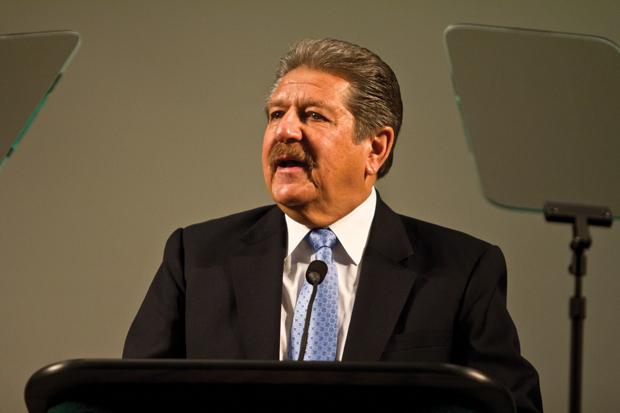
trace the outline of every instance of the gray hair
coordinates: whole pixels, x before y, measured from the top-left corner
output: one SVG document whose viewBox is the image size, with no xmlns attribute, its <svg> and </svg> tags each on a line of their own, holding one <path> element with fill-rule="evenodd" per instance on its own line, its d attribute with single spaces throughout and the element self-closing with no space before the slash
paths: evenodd
<svg viewBox="0 0 620 413">
<path fill-rule="evenodd" d="M 395 75 L 391 68 L 378 56 L 366 48 L 344 41 L 326 38 L 328 39 L 306 39 L 295 44 L 290 49 L 280 60 L 276 75 L 275 88 L 279 82 L 287 73 L 296 68 L 302 66 L 322 71 L 341 77 L 349 82 L 351 86 L 351 92 L 347 98 L 346 104 L 348 109 L 354 116 L 356 126 L 356 141 L 359 142 L 378 131 L 381 127 L 388 126 L 392 127 L 394 131 L 394 145 L 401 127 L 402 119 L 402 104 L 399 85 Z M 378 179 L 387 174 L 393 162 L 394 146 L 390 154 L 378 172 Z"/>
</svg>

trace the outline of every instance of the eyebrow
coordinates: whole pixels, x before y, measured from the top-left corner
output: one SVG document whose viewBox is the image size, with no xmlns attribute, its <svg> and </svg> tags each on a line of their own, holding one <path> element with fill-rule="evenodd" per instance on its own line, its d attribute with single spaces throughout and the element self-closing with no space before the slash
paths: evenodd
<svg viewBox="0 0 620 413">
<path fill-rule="evenodd" d="M 328 110 L 333 110 L 333 106 L 329 104 L 326 101 L 320 100 L 307 99 L 296 102 L 300 107 L 305 108 L 313 106 L 324 108 Z M 268 101 L 265 106 L 265 113 L 269 116 L 269 108 L 273 107 L 277 107 L 279 106 L 284 107 L 288 106 L 288 102 L 282 99 L 277 99 L 272 101 Z"/>
</svg>

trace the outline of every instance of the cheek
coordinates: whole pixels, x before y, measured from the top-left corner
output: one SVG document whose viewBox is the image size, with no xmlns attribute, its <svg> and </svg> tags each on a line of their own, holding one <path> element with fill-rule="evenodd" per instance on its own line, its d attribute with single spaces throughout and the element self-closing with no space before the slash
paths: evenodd
<svg viewBox="0 0 620 413">
<path fill-rule="evenodd" d="M 333 172 L 338 174 L 341 179 L 349 183 L 356 183 L 358 180 L 363 179 L 366 168 L 366 161 L 363 150 L 361 146 L 350 146 L 344 149 L 333 159 L 334 163 Z"/>
<path fill-rule="evenodd" d="M 262 150 L 261 159 L 264 167 L 265 166 L 266 166 L 269 153 L 272 146 L 273 142 L 269 137 L 266 130 L 262 143 Z"/>
<path fill-rule="evenodd" d="M 271 145 L 265 136 L 262 146 L 261 161 L 263 177 L 267 186 L 270 186 L 271 176 L 271 172 L 268 160 L 269 150 L 270 152 Z"/>
</svg>

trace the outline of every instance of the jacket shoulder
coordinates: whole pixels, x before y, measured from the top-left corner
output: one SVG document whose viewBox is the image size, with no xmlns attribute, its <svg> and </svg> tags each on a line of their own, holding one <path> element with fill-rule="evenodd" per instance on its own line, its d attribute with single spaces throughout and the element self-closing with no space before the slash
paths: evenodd
<svg viewBox="0 0 620 413">
<path fill-rule="evenodd" d="M 398 214 L 399 217 L 414 247 L 418 252 L 423 252 L 428 256 L 443 262 L 456 261 L 463 264 L 466 262 L 470 264 L 491 249 L 499 250 L 499 248 L 486 241 L 461 231 L 414 218 Z"/>
<path fill-rule="evenodd" d="M 225 231 L 226 234 L 244 232 L 263 217 L 269 213 L 273 212 L 274 209 L 279 209 L 274 205 L 267 205 L 221 217 L 186 226 L 183 230 L 186 236 L 213 236 Z"/>
<path fill-rule="evenodd" d="M 283 215 L 277 206 L 269 205 L 190 225 L 177 231 L 181 232 L 180 240 L 185 257 L 196 265 L 200 265 L 207 262 L 211 265 L 234 252 L 242 245 L 241 240 L 250 232 L 262 223 L 268 225 L 274 222 L 272 218 Z"/>
</svg>

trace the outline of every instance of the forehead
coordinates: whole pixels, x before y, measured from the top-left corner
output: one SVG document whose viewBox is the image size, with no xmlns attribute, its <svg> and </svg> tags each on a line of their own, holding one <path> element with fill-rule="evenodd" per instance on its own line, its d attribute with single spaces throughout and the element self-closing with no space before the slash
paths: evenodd
<svg viewBox="0 0 620 413">
<path fill-rule="evenodd" d="M 323 71 L 316 70 L 305 67 L 299 67 L 292 70 L 280 79 L 271 95 L 267 104 L 269 106 L 284 104 L 315 104 L 319 106 L 338 106 L 343 105 L 351 83 L 342 78 Z"/>
</svg>

